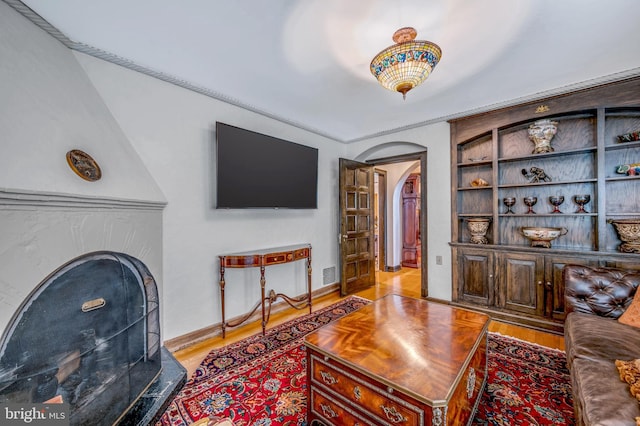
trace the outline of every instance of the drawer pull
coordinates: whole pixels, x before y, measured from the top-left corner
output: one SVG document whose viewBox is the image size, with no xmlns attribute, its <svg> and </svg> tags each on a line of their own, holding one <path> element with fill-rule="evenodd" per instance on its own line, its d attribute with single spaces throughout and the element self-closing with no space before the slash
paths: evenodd
<svg viewBox="0 0 640 426">
<path fill-rule="evenodd" d="M 475 371 L 473 367 L 470 367 L 469 370 L 466 387 L 468 399 L 472 399 L 473 395 L 475 389 L 476 375 Z"/>
<path fill-rule="evenodd" d="M 324 416 L 328 418 L 333 418 L 338 416 L 338 414 L 329 406 L 324 404 L 320 404 L 322 411 Z"/>
<path fill-rule="evenodd" d="M 334 377 L 328 372 L 320 371 L 320 372 L 322 379 L 326 384 L 331 385 L 338 383 L 338 379 L 337 379 Z"/>
<path fill-rule="evenodd" d="M 388 407 L 384 405 L 381 405 L 381 407 L 388 419 L 389 420 L 393 423 L 397 423 L 406 422 L 408 421 L 408 419 L 398 412 L 395 407 Z"/>
<path fill-rule="evenodd" d="M 355 399 L 358 400 L 360 400 L 362 396 L 360 388 L 357 386 L 355 386 L 353 391 Z"/>
</svg>

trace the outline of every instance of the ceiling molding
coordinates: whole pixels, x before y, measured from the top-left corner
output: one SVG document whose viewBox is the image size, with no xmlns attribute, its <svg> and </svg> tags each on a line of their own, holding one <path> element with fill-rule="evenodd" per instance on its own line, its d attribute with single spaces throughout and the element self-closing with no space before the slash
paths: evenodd
<svg viewBox="0 0 640 426">
<path fill-rule="evenodd" d="M 86 44 L 73 41 L 19 0 L 2 0 L 71 50 L 77 51 L 152 77 L 180 87 L 280 122 L 334 141 L 347 144 L 384 136 L 454 119 L 465 117 L 498 109 L 535 101 L 601 85 L 640 76 L 640 67 L 540 92 L 517 98 L 495 103 L 449 115 L 415 123 L 409 125 L 397 127 L 351 139 L 344 139 L 332 134 L 274 114 L 236 99 L 190 82 L 137 64 L 132 61 Z"/>
<path fill-rule="evenodd" d="M 19 0 L 2 0 L 68 48 L 144 74 L 180 87 L 269 118 L 341 143 L 346 143 L 343 139 L 328 133 L 276 115 L 251 105 L 244 103 L 239 100 L 197 85 L 190 82 L 137 64 L 130 60 L 83 43 L 73 41 L 30 8 Z"/>
</svg>

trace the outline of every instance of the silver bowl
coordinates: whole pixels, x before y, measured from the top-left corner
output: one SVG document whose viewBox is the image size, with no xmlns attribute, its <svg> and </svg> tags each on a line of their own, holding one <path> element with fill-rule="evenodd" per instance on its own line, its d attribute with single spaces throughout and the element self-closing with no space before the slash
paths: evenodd
<svg viewBox="0 0 640 426">
<path fill-rule="evenodd" d="M 522 235 L 529 239 L 531 242 L 531 247 L 536 247 L 551 248 L 551 241 L 552 241 L 562 235 L 564 235 L 569 231 L 565 228 L 529 227 L 522 227 L 521 230 Z"/>
</svg>

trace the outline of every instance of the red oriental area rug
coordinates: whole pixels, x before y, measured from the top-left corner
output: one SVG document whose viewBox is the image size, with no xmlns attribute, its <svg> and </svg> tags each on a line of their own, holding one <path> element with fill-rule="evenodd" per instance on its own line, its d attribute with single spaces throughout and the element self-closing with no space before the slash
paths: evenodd
<svg viewBox="0 0 640 426">
<path fill-rule="evenodd" d="M 162 426 L 187 425 L 209 416 L 231 418 L 236 426 L 306 426 L 306 355 L 303 340 L 304 335 L 369 303 L 366 299 L 351 297 L 338 303 L 268 330 L 266 336 L 256 335 L 221 349 L 212 351 L 205 359 L 186 385 L 171 403 L 157 425 Z M 488 351 L 489 372 L 487 385 L 474 420 L 473 425 L 574 425 L 570 384 L 564 353 L 490 332 Z"/>
<path fill-rule="evenodd" d="M 488 376 L 487 385 L 479 405 L 473 425 L 575 425 L 569 372 L 566 366 L 566 357 L 564 352 L 493 333 L 489 333 L 488 344 Z"/>
</svg>

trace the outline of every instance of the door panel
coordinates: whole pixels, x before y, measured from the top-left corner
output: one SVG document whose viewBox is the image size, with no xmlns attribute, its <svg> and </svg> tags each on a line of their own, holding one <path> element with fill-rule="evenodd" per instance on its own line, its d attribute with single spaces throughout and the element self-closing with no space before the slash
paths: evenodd
<svg viewBox="0 0 640 426">
<path fill-rule="evenodd" d="M 340 226 L 341 280 L 341 294 L 346 295 L 374 285 L 375 281 L 374 232 L 374 213 L 373 209 L 374 175 L 373 166 L 366 164 L 344 159 L 340 159 L 339 167 L 340 183 L 339 193 L 341 222 Z"/>
<path fill-rule="evenodd" d="M 458 263 L 460 270 L 459 299 L 486 306 L 491 306 L 494 302 L 493 267 L 493 254 L 482 251 L 470 250 L 460 250 L 458 257 Z"/>
<path fill-rule="evenodd" d="M 510 310 L 540 316 L 544 314 L 543 259 L 535 254 L 521 253 L 506 253 L 501 255 L 501 268 L 500 281 L 504 298 L 499 306 L 503 307 Z"/>
<path fill-rule="evenodd" d="M 592 258 L 585 256 L 576 257 L 564 256 L 545 256 L 545 277 L 546 299 L 546 315 L 558 320 L 564 320 L 566 315 L 565 311 L 564 296 L 565 290 L 562 276 L 562 272 L 565 265 L 570 263 L 591 266 L 597 266 L 598 262 L 597 256 Z"/>
</svg>

